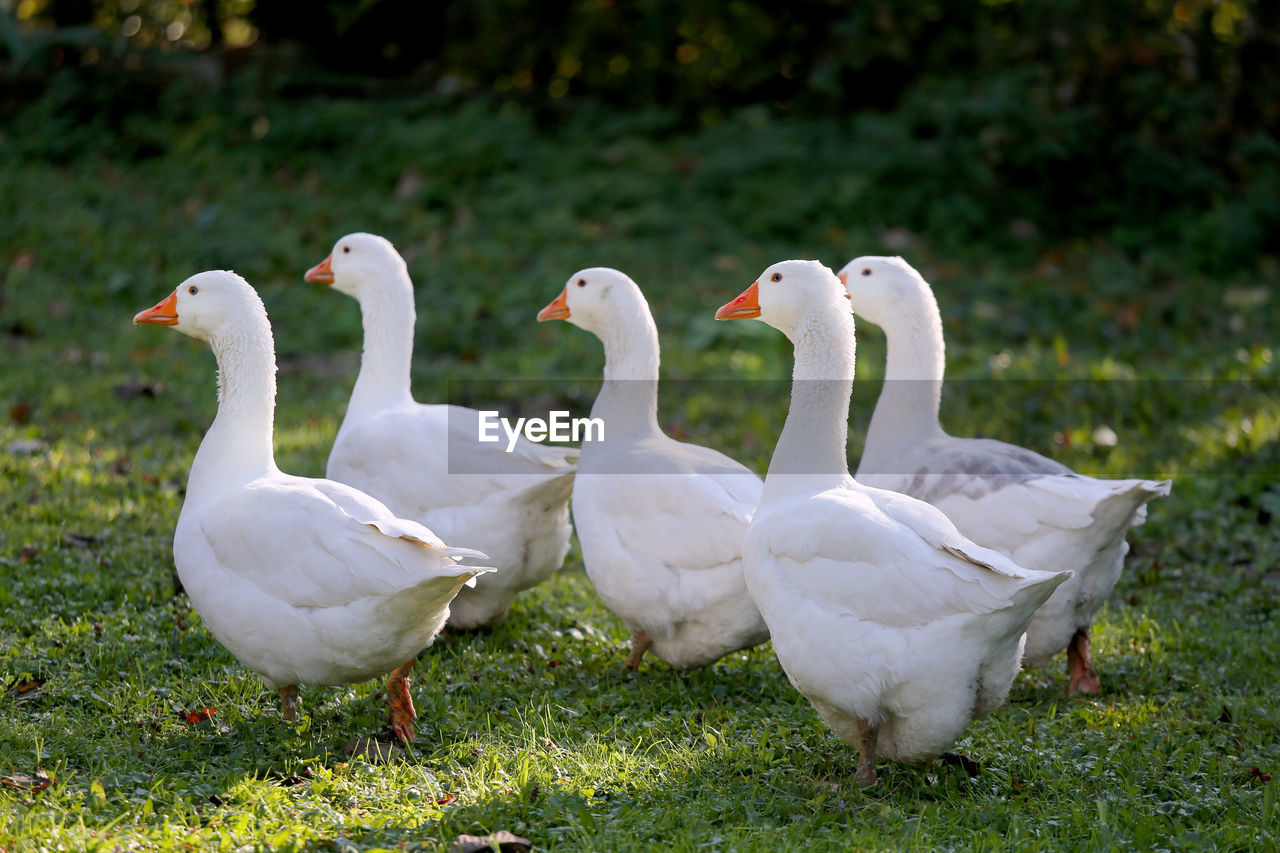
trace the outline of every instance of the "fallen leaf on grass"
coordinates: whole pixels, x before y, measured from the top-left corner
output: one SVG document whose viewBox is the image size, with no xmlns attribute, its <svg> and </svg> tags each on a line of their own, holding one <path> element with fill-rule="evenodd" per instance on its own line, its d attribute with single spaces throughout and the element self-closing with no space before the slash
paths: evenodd
<svg viewBox="0 0 1280 853">
<path fill-rule="evenodd" d="M 48 680 L 42 677 L 27 679 L 15 679 L 8 686 L 6 695 L 11 698 L 30 699 L 42 694 L 39 688 Z"/>
<path fill-rule="evenodd" d="M 344 748 L 344 752 L 353 757 L 361 757 L 368 761 L 388 762 L 398 757 L 403 750 L 391 743 L 385 743 L 372 738 L 353 737 Z"/>
<path fill-rule="evenodd" d="M 184 719 L 187 724 L 193 726 L 212 719 L 216 713 L 216 708 L 212 707 L 205 707 L 190 711 L 182 710 L 179 715 Z"/>
<path fill-rule="evenodd" d="M 501 830 L 491 835 L 485 836 L 461 835 L 456 837 L 449 849 L 449 853 L 484 853 L 496 849 L 504 853 L 523 853 L 532 849 L 532 842 L 527 839 L 517 836 L 506 830 Z"/>
<path fill-rule="evenodd" d="M 74 533 L 68 533 L 64 535 L 64 540 L 75 546 L 83 548 L 87 548 L 101 541 L 99 537 L 90 535 Z"/>
<path fill-rule="evenodd" d="M 21 548 L 18 555 L 19 562 L 27 563 L 33 560 L 39 553 L 39 549 L 34 546 L 28 545 Z"/>
<path fill-rule="evenodd" d="M 1250 781 L 1268 782 L 1272 780 L 1272 776 L 1264 772 L 1255 766 L 1251 766 L 1249 771 Z"/>
<path fill-rule="evenodd" d="M 19 424 L 25 424 L 30 422 L 32 413 L 31 405 L 20 402 L 12 406 L 9 413 L 11 420 Z"/>
<path fill-rule="evenodd" d="M 445 806 L 450 805 L 457 801 L 457 796 L 453 794 L 449 794 L 433 800 L 435 806 Z"/>
<path fill-rule="evenodd" d="M 41 791 L 51 786 L 56 780 L 40 770 L 35 778 L 14 772 L 7 776 L 0 776 L 0 785 L 7 787 L 32 793 Z"/>
</svg>

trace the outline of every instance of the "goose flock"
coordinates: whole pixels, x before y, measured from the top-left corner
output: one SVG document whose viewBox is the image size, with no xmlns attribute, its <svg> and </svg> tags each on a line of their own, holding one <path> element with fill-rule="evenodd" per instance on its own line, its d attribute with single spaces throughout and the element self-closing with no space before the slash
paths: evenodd
<svg viewBox="0 0 1280 853">
<path fill-rule="evenodd" d="M 355 298 L 363 316 L 364 343 L 360 370 L 322 480 L 280 472 L 272 454 L 276 367 L 271 325 L 257 291 L 232 271 L 194 274 L 133 323 L 165 325 L 210 344 L 218 366 L 218 411 L 194 458 L 172 548 L 179 577 L 214 638 L 280 694 L 283 719 L 297 717 L 299 685 L 337 685 L 386 675 L 390 728 L 402 742 L 415 739 L 410 668 L 446 624 L 462 630 L 492 626 L 505 619 L 517 594 L 546 580 L 563 564 L 576 528 L 586 573 L 602 601 L 632 632 L 625 669 L 637 669 L 647 651 L 679 670 L 704 666 L 769 639 L 786 676 L 836 734 L 858 750 L 857 783 L 874 785 L 878 759 L 922 766 L 946 754 L 972 720 L 1001 706 L 1021 666 L 1041 666 L 1065 650 L 1070 696 L 1102 689 L 1089 649 L 1090 625 L 1121 574 L 1128 528 L 1145 520 L 1147 502 L 1170 491 L 1169 481 L 1091 479 L 1024 448 L 984 439 L 951 437 L 938 424 L 945 349 L 937 304 L 927 282 L 901 258 L 859 257 L 837 273 L 815 261 L 788 260 L 769 266 L 747 290 L 715 311 L 716 320 L 757 319 L 785 334 L 795 348 L 791 406 L 764 480 L 724 453 L 671 438 L 658 423 L 659 337 L 647 300 L 634 280 L 610 267 L 579 270 L 535 319 L 565 321 L 593 333 L 604 344 L 604 380 L 590 415 L 604 429 L 576 448 L 482 439 L 483 413 L 459 406 L 415 402 L 409 385 L 415 315 L 413 286 L 404 261 L 389 240 L 353 232 L 303 277 Z M 854 313 L 885 329 L 888 349 L 884 383 L 855 477 L 848 468 L 846 437 L 855 360 Z"/>
</svg>

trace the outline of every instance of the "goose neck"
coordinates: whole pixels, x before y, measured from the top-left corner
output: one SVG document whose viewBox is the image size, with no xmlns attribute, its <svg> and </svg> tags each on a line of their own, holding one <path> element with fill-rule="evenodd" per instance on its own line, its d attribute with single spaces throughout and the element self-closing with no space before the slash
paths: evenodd
<svg viewBox="0 0 1280 853">
<path fill-rule="evenodd" d="M 611 437 L 638 436 L 658 433 L 657 410 L 657 391 L 660 363 L 659 345 L 656 327 L 646 307 L 644 311 L 633 314 L 627 323 L 614 324 L 599 333 L 605 352 L 604 382 L 591 414 L 604 420 L 606 432 Z"/>
<path fill-rule="evenodd" d="M 914 303 L 903 299 L 902 310 L 884 325 L 887 352 L 883 386 L 869 425 L 860 473 L 877 473 L 866 470 L 868 465 L 880 465 L 918 443 L 943 434 L 939 421 L 939 409 L 945 366 L 945 355 L 941 321 L 936 302 L 926 289 Z"/>
<path fill-rule="evenodd" d="M 210 339 L 218 366 L 218 413 L 202 442 L 192 466 L 188 491 L 189 496 L 210 495 L 225 487 L 240 484 L 277 471 L 273 451 L 273 424 L 276 388 L 276 366 L 271 332 L 264 315 L 260 323 L 246 323 L 221 331 Z"/>
<path fill-rule="evenodd" d="M 786 421 L 773 455 L 766 480 L 766 492 L 833 487 L 849 480 L 846 456 L 848 410 L 854 373 L 855 346 L 853 320 L 845 305 L 843 311 L 822 311 L 811 314 L 790 334 L 795 352 L 791 401 Z"/>
<path fill-rule="evenodd" d="M 384 282 L 382 286 L 369 288 L 359 296 L 364 334 L 360 371 L 351 398 L 350 411 L 388 408 L 411 402 L 411 370 L 414 332 L 416 317 L 412 285 L 406 270 Z"/>
</svg>

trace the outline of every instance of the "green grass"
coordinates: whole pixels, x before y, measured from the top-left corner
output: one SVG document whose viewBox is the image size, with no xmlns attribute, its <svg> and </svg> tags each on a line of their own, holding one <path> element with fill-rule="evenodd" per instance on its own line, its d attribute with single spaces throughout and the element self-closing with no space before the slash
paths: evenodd
<svg viewBox="0 0 1280 853">
<path fill-rule="evenodd" d="M 763 470 L 785 411 L 790 352 L 781 336 L 756 324 L 714 324 L 709 316 L 774 259 L 804 255 L 838 266 L 855 254 L 886 252 L 881 229 L 899 225 L 855 204 L 867 141 L 842 122 L 778 122 L 756 111 L 695 135 L 669 132 L 658 117 L 591 114 L 548 132 L 507 107 L 414 102 L 276 104 L 136 122 L 105 141 L 19 122 L 0 142 L 21 167 L 0 170 L 0 472 L 0 776 L 56 779 L 38 793 L 0 786 L 0 849 L 254 848 L 299 849 L 445 848 L 455 835 L 509 829 L 547 849 L 1276 849 L 1279 838 L 1280 730 L 1280 542 L 1274 334 L 1280 315 L 1268 262 L 1216 281 L 1182 272 L 1177 246 L 1126 256 L 1110 244 L 1022 245 L 997 223 L 987 240 L 967 245 L 948 232 L 922 231 L 903 253 L 932 279 L 943 306 L 951 377 L 943 417 L 954 433 L 1017 438 L 1091 474 L 1176 476 L 1174 491 L 1133 534 L 1128 570 L 1096 626 L 1095 653 L 1106 687 L 1098 699 L 1067 701 L 1060 665 L 1019 676 L 1006 707 L 971 727 L 958 749 L 983 764 L 980 776 L 885 766 L 880 786 L 864 793 L 851 781 L 856 759 L 791 688 L 767 646 L 686 675 L 649 661 L 638 675 L 621 673 L 626 631 L 596 600 L 575 553 L 559 577 L 519 599 L 509 622 L 489 633 L 448 635 L 420 656 L 414 693 L 421 716 L 417 746 L 386 764 L 345 753 L 349 739 L 386 733 L 378 683 L 304 691 L 302 721 L 280 721 L 275 697 L 213 641 L 174 584 L 170 543 L 190 459 L 215 410 L 212 357 L 200 344 L 160 329 L 130 327 L 129 318 L 201 268 L 234 266 L 260 288 L 275 325 L 282 366 L 276 449 L 286 471 L 320 475 L 354 375 L 360 321 L 354 302 L 300 280 L 347 230 L 379 230 L 402 247 L 418 285 L 419 331 L 415 375 L 419 397 L 439 399 L 454 378 L 517 397 L 537 378 L 547 393 L 587 400 L 600 365 L 599 345 L 581 330 L 532 320 L 576 268 L 605 263 L 628 271 L 647 292 L 662 334 L 665 376 L 689 380 L 663 397 L 663 423 Z M 856 454 L 881 367 L 882 336 L 863 326 L 850 448 Z M 36 154 L 55 130 L 65 151 L 56 161 Z M 161 384 L 154 396 L 126 394 L 128 381 Z M 35 454 L 3 450 L 23 438 L 44 442 Z M 183 713 L 215 707 L 213 720 L 188 725 Z M 1115 448 L 1092 440 L 1103 424 L 1120 436 Z M 574 393 L 546 376 L 582 378 Z M 255 139 L 255 117 L 267 116 L 269 132 Z"/>
</svg>

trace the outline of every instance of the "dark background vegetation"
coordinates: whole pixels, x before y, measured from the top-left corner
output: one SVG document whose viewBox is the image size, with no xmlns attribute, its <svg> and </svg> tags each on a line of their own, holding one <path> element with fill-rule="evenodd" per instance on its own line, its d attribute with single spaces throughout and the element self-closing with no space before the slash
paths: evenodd
<svg viewBox="0 0 1280 853">
<path fill-rule="evenodd" d="M 861 118 L 860 131 L 874 139 L 856 191 L 828 196 L 854 216 L 928 233 L 936 240 L 1006 243 L 1010 227 L 1051 240 L 1105 234 L 1128 252 L 1175 244 L 1197 268 L 1218 272 L 1256 263 L 1280 244 L 1280 7 L 1273 3 L 1221 0 L 1096 3 L 1085 0 L 991 0 L 724 2 L 669 0 L 469 0 L 288 3 L 280 0 L 10 0 L 0 20 L 0 53 L 9 154 L 61 160 L 100 149 L 123 161 L 154 156 L 177 141 L 139 128 L 139 115 L 181 119 L 249 97 L 294 100 L 327 93 L 379 98 L 434 92 L 520 105 L 544 127 L 561 125 L 586 108 L 604 107 L 656 112 L 645 132 L 659 134 L 723 124 L 752 106 L 786 118 Z M 43 122 L 47 133 L 28 136 L 20 128 Z"/>
</svg>

